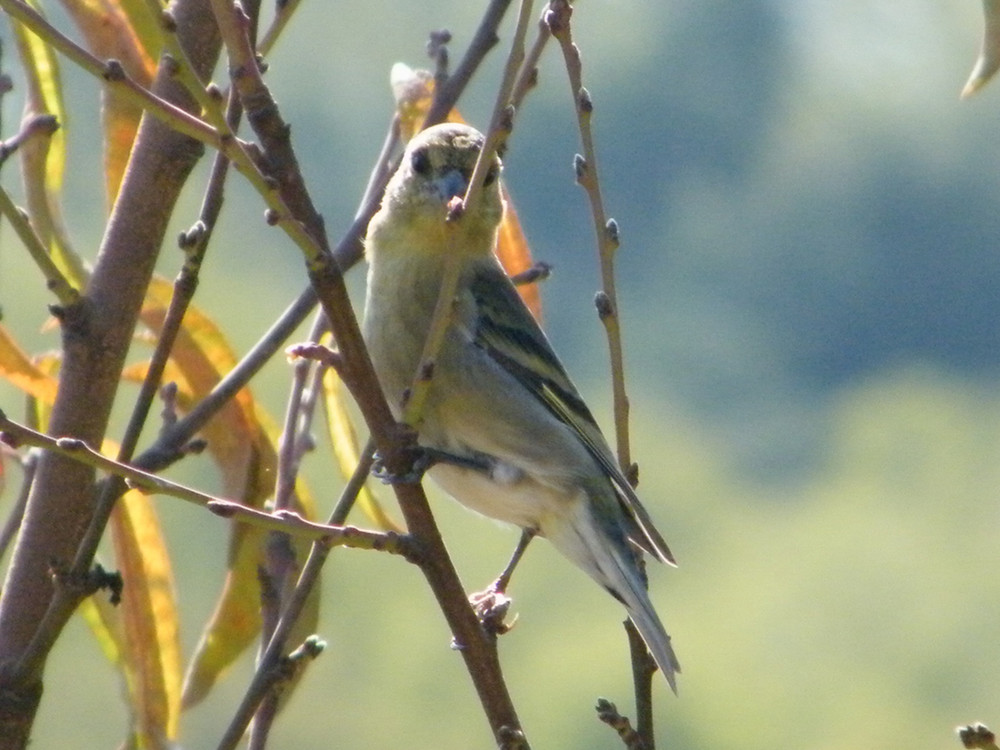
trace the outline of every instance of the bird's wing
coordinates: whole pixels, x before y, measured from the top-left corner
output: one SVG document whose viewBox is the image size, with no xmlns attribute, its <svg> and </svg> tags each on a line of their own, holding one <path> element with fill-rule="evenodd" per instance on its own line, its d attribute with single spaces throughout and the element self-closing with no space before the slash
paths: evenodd
<svg viewBox="0 0 1000 750">
<path fill-rule="evenodd" d="M 515 379 L 561 422 L 568 425 L 611 481 L 620 502 L 627 515 L 639 528 L 641 536 L 633 541 L 660 561 L 675 565 L 672 554 L 613 457 L 592 415 L 565 371 L 544 334 L 521 300 L 499 265 L 477 265 L 470 280 L 469 289 L 474 299 L 477 315 L 471 332 L 475 344 Z"/>
</svg>

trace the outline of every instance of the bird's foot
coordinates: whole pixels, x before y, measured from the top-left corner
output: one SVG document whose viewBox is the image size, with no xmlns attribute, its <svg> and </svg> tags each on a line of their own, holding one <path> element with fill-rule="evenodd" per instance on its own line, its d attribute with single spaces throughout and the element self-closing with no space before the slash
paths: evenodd
<svg viewBox="0 0 1000 750">
<path fill-rule="evenodd" d="M 384 483 L 389 484 L 408 484 L 419 483 L 428 469 L 437 464 L 443 464 L 485 472 L 489 472 L 492 468 L 490 463 L 484 459 L 476 456 L 460 456 L 439 449 L 421 446 L 413 449 L 416 454 L 412 461 L 409 471 L 399 474 L 391 472 L 386 466 L 380 455 L 376 451 L 372 471 L 372 475 Z"/>
<path fill-rule="evenodd" d="M 506 633 L 513 628 L 517 621 L 517 614 L 509 624 L 505 620 L 513 600 L 503 591 L 492 586 L 484 591 L 471 594 L 469 600 L 477 617 L 485 631 L 495 638 Z"/>
</svg>

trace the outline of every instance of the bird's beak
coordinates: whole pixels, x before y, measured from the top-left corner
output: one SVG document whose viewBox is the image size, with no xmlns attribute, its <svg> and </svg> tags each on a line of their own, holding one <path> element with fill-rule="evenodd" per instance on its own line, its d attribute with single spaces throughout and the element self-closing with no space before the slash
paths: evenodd
<svg viewBox="0 0 1000 750">
<path fill-rule="evenodd" d="M 452 168 L 443 173 L 432 181 L 435 189 L 443 203 L 447 203 L 456 196 L 461 197 L 465 195 L 468 185 L 468 176 L 461 170 Z"/>
</svg>

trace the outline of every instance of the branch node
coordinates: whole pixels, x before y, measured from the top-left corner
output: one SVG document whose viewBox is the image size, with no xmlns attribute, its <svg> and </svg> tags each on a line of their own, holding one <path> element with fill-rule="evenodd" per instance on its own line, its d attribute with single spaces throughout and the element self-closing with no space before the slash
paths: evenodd
<svg viewBox="0 0 1000 750">
<path fill-rule="evenodd" d="M 176 33 L 177 29 L 177 21 L 171 9 L 165 9 L 160 13 L 159 22 L 161 27 L 165 32 L 172 33 Z"/>
<path fill-rule="evenodd" d="M 995 742 L 995 734 L 984 724 L 979 721 L 973 724 L 956 728 L 956 732 L 960 740 L 965 748 L 987 750 L 994 750 L 997 746 Z"/>
<path fill-rule="evenodd" d="M 551 0 L 546 11 L 543 15 L 543 22 L 553 36 L 558 37 L 567 31 L 573 11 L 572 5 L 565 0 Z"/>
<path fill-rule="evenodd" d="M 614 315 L 614 307 L 609 295 L 605 291 L 601 290 L 595 294 L 594 303 L 599 316 L 602 321 Z"/>
<path fill-rule="evenodd" d="M 589 166 L 585 158 L 580 154 L 576 154 L 574 157 L 574 169 L 577 183 L 581 183 L 586 179 L 589 170 Z"/>
<path fill-rule="evenodd" d="M 174 56 L 164 51 L 161 56 L 161 64 L 165 73 L 171 77 L 176 77 L 181 71 L 181 65 Z"/>
<path fill-rule="evenodd" d="M 331 367 L 339 372 L 342 368 L 343 359 L 340 353 L 323 345 L 311 342 L 305 342 L 292 345 L 286 348 L 285 353 L 290 362 L 296 359 L 309 359 Z"/>
<path fill-rule="evenodd" d="M 225 100 L 225 96 L 219 86 L 216 83 L 212 82 L 207 84 L 205 88 L 206 95 L 213 101 L 220 104 Z"/>
<path fill-rule="evenodd" d="M 279 224 L 281 220 L 281 214 L 276 210 L 272 208 L 268 208 L 264 214 L 265 222 L 270 226 L 275 226 Z"/>
<path fill-rule="evenodd" d="M 498 750 L 525 750 L 529 747 L 525 736 L 522 730 L 505 725 L 498 729 L 497 734 Z"/>
<path fill-rule="evenodd" d="M 531 267 L 510 277 L 512 283 L 517 286 L 543 281 L 548 279 L 551 275 L 553 266 L 547 262 L 539 261 L 534 263 Z"/>
<path fill-rule="evenodd" d="M 181 250 L 188 250 L 194 248 L 202 241 L 207 231 L 207 226 L 204 221 L 198 219 L 189 230 L 180 232 L 178 236 L 178 245 Z"/>
<path fill-rule="evenodd" d="M 62 437 L 55 440 L 55 446 L 60 449 L 69 452 L 85 451 L 87 448 L 86 443 L 81 439 L 69 437 Z"/>
<path fill-rule="evenodd" d="M 99 564 L 95 564 L 88 572 L 81 574 L 74 574 L 68 564 L 52 558 L 49 562 L 49 574 L 54 584 L 81 600 L 101 590 L 108 590 L 110 594 L 109 601 L 116 606 L 121 602 L 121 597 L 124 587 L 123 576 L 117 571 L 107 571 Z"/>
<path fill-rule="evenodd" d="M 111 83 L 126 81 L 127 77 L 124 67 L 119 60 L 113 58 L 105 61 L 102 73 L 102 78 Z"/>
<path fill-rule="evenodd" d="M 577 98 L 577 105 L 581 114 L 586 115 L 590 115 L 593 111 L 593 102 L 590 93 L 585 87 L 580 87 Z"/>
<path fill-rule="evenodd" d="M 616 250 L 620 245 L 620 229 L 619 225 L 615 219 L 609 218 L 605 226 L 605 235 L 610 245 Z"/>
<path fill-rule="evenodd" d="M 595 707 L 599 720 L 611 726 L 619 735 L 628 750 L 646 750 L 647 746 L 644 740 L 633 728 L 628 718 L 619 713 L 615 704 L 603 698 L 599 698 Z"/>
</svg>

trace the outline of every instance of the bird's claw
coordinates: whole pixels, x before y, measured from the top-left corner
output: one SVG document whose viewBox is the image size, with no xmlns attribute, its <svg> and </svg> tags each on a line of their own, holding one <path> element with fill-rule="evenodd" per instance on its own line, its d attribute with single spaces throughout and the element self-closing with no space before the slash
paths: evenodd
<svg viewBox="0 0 1000 750">
<path fill-rule="evenodd" d="M 380 455 L 376 452 L 371 473 L 374 477 L 387 484 L 410 484 L 419 483 L 427 471 L 436 464 L 444 464 L 479 471 L 489 472 L 491 467 L 485 458 L 460 456 L 435 448 L 419 446 L 414 449 L 415 454 L 410 470 L 403 474 L 395 474 L 387 468 Z"/>
<path fill-rule="evenodd" d="M 494 584 L 484 591 L 471 594 L 469 600 L 478 619 L 486 632 L 495 637 L 505 634 L 514 627 L 517 621 L 517 614 L 510 623 L 504 622 L 513 600 Z"/>
<path fill-rule="evenodd" d="M 375 453 L 371 471 L 372 476 L 384 483 L 389 485 L 414 484 L 421 482 L 426 471 L 433 465 L 434 461 L 425 449 L 418 448 L 414 450 L 416 455 L 411 464 L 409 471 L 401 474 L 394 473 L 388 469 L 379 453 Z"/>
</svg>

